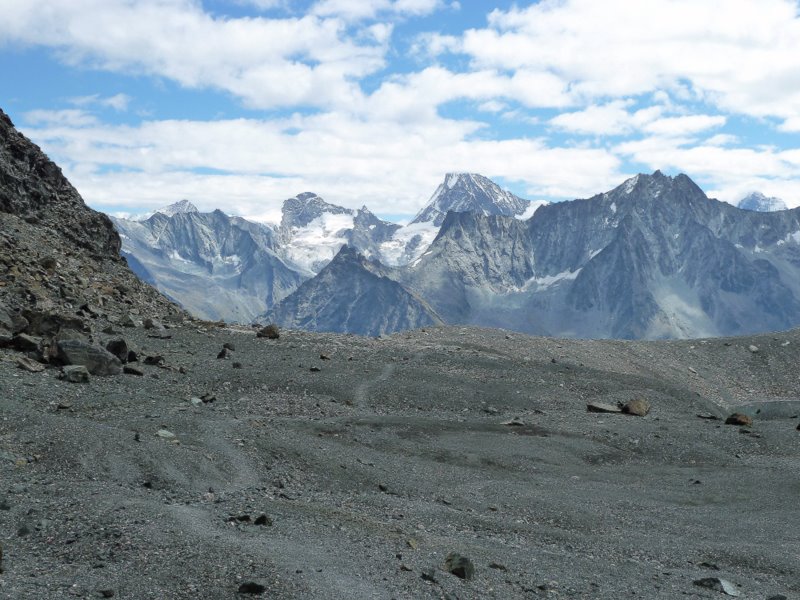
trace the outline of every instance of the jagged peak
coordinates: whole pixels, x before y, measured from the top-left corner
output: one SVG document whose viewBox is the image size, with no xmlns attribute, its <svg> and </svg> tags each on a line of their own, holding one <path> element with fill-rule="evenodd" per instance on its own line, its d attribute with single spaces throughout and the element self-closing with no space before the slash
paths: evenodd
<svg viewBox="0 0 800 600">
<path fill-rule="evenodd" d="M 788 208 L 785 202 L 781 199 L 777 197 L 769 197 L 758 191 L 754 191 L 742 198 L 737 204 L 740 209 L 762 212 L 770 212 L 784 210 Z"/>
<path fill-rule="evenodd" d="M 177 214 L 198 213 L 199 211 L 196 206 L 186 199 L 182 199 L 182 200 L 156 210 L 155 212 L 163 214 L 169 217 L 171 217 Z"/>
</svg>

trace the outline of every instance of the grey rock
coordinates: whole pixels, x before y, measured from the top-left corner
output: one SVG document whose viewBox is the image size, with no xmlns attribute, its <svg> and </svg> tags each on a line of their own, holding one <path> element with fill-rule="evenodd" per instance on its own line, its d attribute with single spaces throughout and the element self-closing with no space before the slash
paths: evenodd
<svg viewBox="0 0 800 600">
<path fill-rule="evenodd" d="M 67 365 L 62 368 L 63 377 L 67 381 L 73 383 L 88 383 L 90 379 L 90 373 L 86 367 L 82 365 Z"/>
<path fill-rule="evenodd" d="M 597 413 L 622 413 L 622 409 L 618 406 L 600 402 L 591 402 L 587 404 L 587 411 Z"/>
<path fill-rule="evenodd" d="M 240 584 L 238 588 L 238 594 L 258 595 L 263 595 L 266 591 L 266 586 L 260 583 L 253 581 L 248 581 Z"/>
<path fill-rule="evenodd" d="M 57 343 L 59 361 L 66 365 L 83 365 L 93 375 L 103 376 L 120 374 L 122 370 L 122 363 L 118 358 L 103 348 L 75 340 L 66 340 Z"/>
<path fill-rule="evenodd" d="M 725 424 L 738 426 L 745 427 L 750 427 L 753 423 L 753 419 L 748 415 L 741 413 L 736 413 L 731 414 L 725 421 Z"/>
<path fill-rule="evenodd" d="M 144 328 L 148 330 L 152 330 L 161 331 L 165 330 L 164 326 L 159 320 L 151 318 L 146 318 L 143 323 Z"/>
<path fill-rule="evenodd" d="M 140 369 L 134 366 L 127 364 L 123 366 L 123 373 L 125 374 L 137 376 L 144 376 L 144 372 Z"/>
<path fill-rule="evenodd" d="M 12 346 L 17 350 L 26 352 L 29 351 L 37 351 L 41 346 L 42 338 L 28 335 L 23 333 L 14 336 L 12 340 Z"/>
<path fill-rule="evenodd" d="M 735 597 L 740 596 L 740 592 L 736 589 L 736 586 L 727 580 L 715 577 L 709 577 L 696 580 L 693 582 L 696 586 L 721 592 L 727 595 Z"/>
<path fill-rule="evenodd" d="M 280 332 L 278 326 L 274 324 L 268 324 L 262 328 L 257 332 L 256 337 L 260 338 L 275 339 L 280 339 Z"/>
<path fill-rule="evenodd" d="M 474 576 L 475 569 L 472 561 L 468 558 L 457 553 L 451 553 L 446 557 L 444 566 L 446 571 L 462 579 L 471 580 Z"/>
<path fill-rule="evenodd" d="M 36 373 L 41 372 L 45 370 L 45 365 L 26 357 L 19 357 L 15 360 L 18 367 L 22 369 L 32 373 Z"/>
<path fill-rule="evenodd" d="M 162 439 L 171 440 L 176 439 L 176 435 L 170 431 L 166 429 L 160 429 L 156 432 L 156 436 Z"/>
</svg>

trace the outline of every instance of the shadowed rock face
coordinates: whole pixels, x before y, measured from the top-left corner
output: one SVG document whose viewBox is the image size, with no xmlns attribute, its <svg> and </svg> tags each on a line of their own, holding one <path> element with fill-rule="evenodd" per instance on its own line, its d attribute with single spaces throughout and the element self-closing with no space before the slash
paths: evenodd
<svg viewBox="0 0 800 600">
<path fill-rule="evenodd" d="M 274 321 L 283 326 L 314 331 L 329 331 L 354 333 L 364 335 L 378 335 L 442 323 L 426 303 L 411 293 L 386 275 L 386 270 L 378 263 L 367 260 L 354 249 L 345 245 L 337 255 L 317 276 L 301 285 L 296 291 L 279 303 L 261 319 L 267 321 Z"/>
<path fill-rule="evenodd" d="M 57 310 L 63 313 L 73 313 L 83 304 L 91 304 L 107 313 L 120 314 L 134 308 L 160 315 L 180 311 L 148 285 L 142 283 L 129 269 L 120 255 L 120 239 L 108 217 L 87 207 L 78 193 L 63 175 L 60 169 L 38 147 L 16 130 L 8 116 L 0 110 L 0 285 L 0 302 L 13 311 L 34 308 L 47 311 Z"/>
</svg>

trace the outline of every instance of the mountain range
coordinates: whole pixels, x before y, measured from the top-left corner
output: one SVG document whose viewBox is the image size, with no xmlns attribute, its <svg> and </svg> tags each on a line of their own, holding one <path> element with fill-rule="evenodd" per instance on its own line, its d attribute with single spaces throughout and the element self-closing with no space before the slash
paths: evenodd
<svg viewBox="0 0 800 600">
<path fill-rule="evenodd" d="M 448 174 L 428 203 L 406 227 L 381 220 L 364 207 L 356 211 L 331 204 L 311 192 L 284 201 L 280 225 L 266 226 L 216 212 L 200 213 L 188 202 L 178 203 L 139 222 L 117 219 L 125 255 L 136 272 L 196 315 L 232 321 L 269 321 L 302 329 L 374 335 L 441 323 L 499 327 L 534 334 L 570 337 L 655 339 L 744 334 L 793 327 L 800 323 L 800 209 L 782 210 L 776 200 L 755 193 L 742 200 L 742 209 L 711 199 L 686 175 L 670 177 L 658 172 L 633 177 L 612 190 L 587 199 L 548 204 L 525 201 L 478 174 Z"/>
</svg>

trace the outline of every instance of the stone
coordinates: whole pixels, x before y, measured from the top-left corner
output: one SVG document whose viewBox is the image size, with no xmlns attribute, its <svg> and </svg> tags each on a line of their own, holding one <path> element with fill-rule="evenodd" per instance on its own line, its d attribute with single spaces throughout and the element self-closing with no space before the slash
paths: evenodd
<svg viewBox="0 0 800 600">
<path fill-rule="evenodd" d="M 251 581 L 248 581 L 241 583 L 238 589 L 238 593 L 242 594 L 257 595 L 263 595 L 266 591 L 266 587 L 258 582 Z"/>
<path fill-rule="evenodd" d="M 24 352 L 33 351 L 37 351 L 40 347 L 42 340 L 40 337 L 35 337 L 22 333 L 15 335 L 12 339 L 12 346 L 17 350 Z"/>
<path fill-rule="evenodd" d="M 254 524 L 260 526 L 273 526 L 273 520 L 267 515 L 262 513 L 255 519 Z"/>
<path fill-rule="evenodd" d="M 649 413 L 651 409 L 650 403 L 643 399 L 633 399 L 624 404 L 621 411 L 626 414 L 643 417 Z"/>
<path fill-rule="evenodd" d="M 69 365 L 62 368 L 63 378 L 67 381 L 73 383 L 88 383 L 90 378 L 90 373 L 86 367 L 82 365 Z"/>
<path fill-rule="evenodd" d="M 235 347 L 233 343 L 227 342 L 226 341 L 223 345 L 223 348 L 227 350 L 234 351 L 235 351 Z"/>
<path fill-rule="evenodd" d="M 618 406 L 600 402 L 591 402 L 587 404 L 587 411 L 597 413 L 621 413 L 622 409 Z"/>
<path fill-rule="evenodd" d="M 0 348 L 3 348 L 11 346 L 13 339 L 13 335 L 10 330 L 7 329 L 0 326 Z"/>
<path fill-rule="evenodd" d="M 144 376 L 144 372 L 140 369 L 136 367 L 129 365 L 123 365 L 123 373 L 125 374 L 137 376 Z"/>
<path fill-rule="evenodd" d="M 166 429 L 161 429 L 156 432 L 156 436 L 160 438 L 168 440 L 172 440 L 176 439 L 176 435 L 170 431 Z"/>
<path fill-rule="evenodd" d="M 759 352 L 759 348 L 757 346 L 753 345 L 749 345 L 748 348 L 748 350 L 752 353 L 757 353 Z"/>
<path fill-rule="evenodd" d="M 161 322 L 156 319 L 150 318 L 146 318 L 143 323 L 144 328 L 148 330 L 154 330 L 161 331 L 166 330 L 164 326 Z"/>
<path fill-rule="evenodd" d="M 770 596 L 766 599 L 768 600 L 788 600 L 788 597 L 782 594 L 778 594 Z"/>
<path fill-rule="evenodd" d="M 98 591 L 101 597 L 106 598 L 113 598 L 115 595 L 115 591 L 112 589 L 103 589 Z"/>
<path fill-rule="evenodd" d="M 115 355 L 100 347 L 76 340 L 67 340 L 58 342 L 58 360 L 65 365 L 83 365 L 90 374 L 100 376 L 117 375 L 122 372 L 122 363 Z"/>
<path fill-rule="evenodd" d="M 45 365 L 26 357 L 17 357 L 16 362 L 17 366 L 22 369 L 32 373 L 36 373 L 41 372 L 45 370 Z"/>
<path fill-rule="evenodd" d="M 311 372 L 320 372 L 321 370 L 321 368 L 315 366 L 311 366 L 309 370 Z"/>
<path fill-rule="evenodd" d="M 228 355 L 228 351 L 227 349 L 223 347 L 221 351 L 217 354 L 217 359 L 226 359 Z"/>
<path fill-rule="evenodd" d="M 137 327 L 140 324 L 135 320 L 131 314 L 127 314 L 122 317 L 119 324 L 124 327 L 133 328 Z"/>
<path fill-rule="evenodd" d="M 428 581 L 432 583 L 437 583 L 435 575 L 435 568 L 429 568 L 424 570 L 423 570 L 420 576 L 423 580 Z"/>
<path fill-rule="evenodd" d="M 190 400 L 190 404 L 191 402 L 192 406 L 199 407 L 203 405 L 203 401 L 200 398 L 196 397 L 191 397 Z"/>
<path fill-rule="evenodd" d="M 448 555 L 445 560 L 445 570 L 462 579 L 471 580 L 474 576 L 474 565 L 470 559 L 457 553 L 453 552 Z"/>
<path fill-rule="evenodd" d="M 496 569 L 494 570 L 506 571 L 508 570 L 506 566 L 500 563 L 494 561 L 489 564 L 489 568 Z"/>
<path fill-rule="evenodd" d="M 237 369 L 242 369 L 242 363 L 240 362 L 234 361 L 232 364 L 232 368 Z"/>
<path fill-rule="evenodd" d="M 23 310 L 23 316 L 29 322 L 25 330 L 28 334 L 46 336 L 56 336 L 61 330 L 68 329 L 79 331 L 85 331 L 89 330 L 88 324 L 82 319 L 77 317 L 61 315 L 53 313 L 30 310 Z"/>
<path fill-rule="evenodd" d="M 151 356 L 146 356 L 143 361 L 145 365 L 156 366 L 162 366 L 165 362 L 163 356 L 157 355 L 153 355 Z"/>
<path fill-rule="evenodd" d="M 740 594 L 735 585 L 728 581 L 717 577 L 710 577 L 708 578 L 704 578 L 693 581 L 693 584 L 697 586 L 717 591 L 722 592 L 729 596 L 738 597 Z"/>
<path fill-rule="evenodd" d="M 725 420 L 725 424 L 739 426 L 743 426 L 748 427 L 752 426 L 753 422 L 752 418 L 750 416 L 740 413 L 733 413 Z"/>
<path fill-rule="evenodd" d="M 258 331 L 256 335 L 259 338 L 276 339 L 280 339 L 280 334 L 278 326 L 274 324 L 269 324 Z"/>
<path fill-rule="evenodd" d="M 516 416 L 500 423 L 501 425 L 514 427 L 525 426 L 526 424 L 524 420 L 520 417 Z"/>
<path fill-rule="evenodd" d="M 330 360 L 330 357 L 326 354 L 322 353 L 321 355 L 320 353 L 320 360 Z"/>
<path fill-rule="evenodd" d="M 109 340 L 106 345 L 106 350 L 118 358 L 123 364 L 128 362 L 130 350 L 125 339 L 121 338 L 114 338 L 116 339 Z"/>
</svg>

